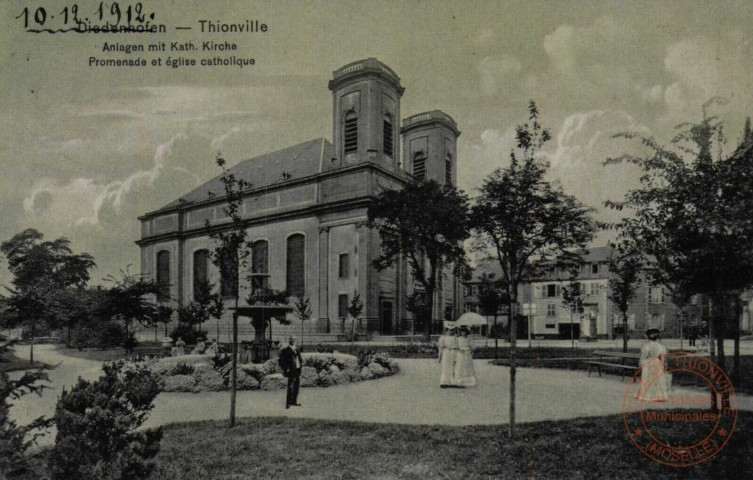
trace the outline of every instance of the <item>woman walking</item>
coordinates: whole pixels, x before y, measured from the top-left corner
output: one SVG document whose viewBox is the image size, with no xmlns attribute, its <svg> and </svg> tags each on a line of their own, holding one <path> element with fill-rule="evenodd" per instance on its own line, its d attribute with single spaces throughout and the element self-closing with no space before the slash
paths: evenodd
<svg viewBox="0 0 753 480">
<path fill-rule="evenodd" d="M 454 374 L 456 358 L 458 350 L 457 336 L 456 335 L 457 329 L 453 328 L 448 331 L 446 328 L 446 333 L 438 340 L 439 360 L 441 368 L 440 388 L 455 387 L 455 383 Z"/>
<path fill-rule="evenodd" d="M 458 387 L 476 387 L 476 381 L 473 363 L 472 351 L 470 343 L 468 327 L 464 326 L 460 330 L 460 335 L 457 339 L 458 348 L 455 366 L 455 382 Z"/>
</svg>

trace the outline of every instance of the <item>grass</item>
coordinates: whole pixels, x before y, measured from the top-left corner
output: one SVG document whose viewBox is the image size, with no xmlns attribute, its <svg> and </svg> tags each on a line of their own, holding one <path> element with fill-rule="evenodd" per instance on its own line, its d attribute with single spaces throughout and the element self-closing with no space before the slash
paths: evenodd
<svg viewBox="0 0 753 480">
<path fill-rule="evenodd" d="M 42 367 L 46 365 L 39 362 L 30 363 L 28 359 L 18 358 L 11 354 L 0 355 L 0 373 L 5 373 L 14 371 L 25 370 Z"/>
<path fill-rule="evenodd" d="M 268 418 L 241 420 L 236 428 L 228 430 L 222 422 L 205 422 L 174 425 L 166 428 L 159 457 L 159 466 L 151 478 L 192 480 L 207 479 L 425 479 L 436 478 L 489 479 L 493 478 L 582 479 L 692 479 L 741 478 L 745 471 L 753 471 L 753 456 L 748 455 L 753 445 L 753 412 L 740 412 L 738 424 L 729 444 L 713 459 L 703 464 L 682 469 L 664 466 L 647 459 L 628 439 L 621 415 L 519 425 L 516 439 L 508 441 L 506 426 L 451 427 L 375 424 L 298 419 Z"/>
</svg>

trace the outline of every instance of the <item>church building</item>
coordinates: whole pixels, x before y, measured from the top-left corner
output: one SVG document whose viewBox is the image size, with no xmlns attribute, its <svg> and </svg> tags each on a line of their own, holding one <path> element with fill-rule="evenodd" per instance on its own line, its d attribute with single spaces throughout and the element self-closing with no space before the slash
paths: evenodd
<svg viewBox="0 0 753 480">
<path fill-rule="evenodd" d="M 436 109 L 400 120 L 401 97 L 405 91 L 396 72 L 373 57 L 345 65 L 334 72 L 328 86 L 333 100 L 333 142 L 321 137 L 243 161 L 229 170 L 252 185 L 244 196 L 240 212 L 246 223 L 251 250 L 246 271 L 240 272 L 241 306 L 253 288 L 268 287 L 310 297 L 313 316 L 307 328 L 311 333 L 337 335 L 351 327 L 344 321 L 349 303 L 357 293 L 363 303 L 363 313 L 355 328 L 362 334 L 391 335 L 419 331 L 406 307 L 408 295 L 414 292 L 413 280 L 404 260 L 381 272 L 371 265 L 380 250 L 378 232 L 367 227 L 367 207 L 383 189 L 400 189 L 412 177 L 456 185 L 458 126 L 450 116 Z M 224 213 L 224 188 L 218 176 L 165 206 L 141 216 L 141 238 L 136 242 L 141 250 L 141 273 L 167 287 L 163 300 L 176 306 L 190 302 L 203 281 L 222 286 L 220 275 L 208 257 L 213 245 L 208 235 L 207 222 L 216 229 L 229 220 Z M 456 278 L 446 272 L 435 300 L 434 320 L 458 317 L 460 287 Z M 228 331 L 225 318 L 222 331 Z"/>
</svg>

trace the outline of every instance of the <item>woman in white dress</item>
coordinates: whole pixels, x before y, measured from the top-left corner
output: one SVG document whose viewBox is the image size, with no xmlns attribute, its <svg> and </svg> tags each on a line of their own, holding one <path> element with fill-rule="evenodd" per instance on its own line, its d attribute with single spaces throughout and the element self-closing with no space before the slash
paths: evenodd
<svg viewBox="0 0 753 480">
<path fill-rule="evenodd" d="M 438 339 L 439 360 L 441 365 L 441 375 L 440 384 L 441 388 L 454 387 L 455 385 L 454 372 L 456 359 L 458 348 L 456 332 L 458 330 L 454 328 Z"/>
<path fill-rule="evenodd" d="M 455 382 L 458 387 L 476 387 L 476 379 L 473 364 L 472 351 L 469 336 L 469 329 L 466 327 L 461 327 L 460 331 L 460 335 L 457 339 L 458 348 L 455 366 Z"/>
<path fill-rule="evenodd" d="M 646 335 L 649 341 L 642 347 L 639 365 L 641 368 L 641 382 L 640 399 L 645 400 L 659 402 L 668 400 L 669 390 L 669 377 L 666 373 L 666 357 L 667 351 L 665 347 L 658 342 L 660 332 L 659 329 L 651 328 L 646 331 Z"/>
</svg>

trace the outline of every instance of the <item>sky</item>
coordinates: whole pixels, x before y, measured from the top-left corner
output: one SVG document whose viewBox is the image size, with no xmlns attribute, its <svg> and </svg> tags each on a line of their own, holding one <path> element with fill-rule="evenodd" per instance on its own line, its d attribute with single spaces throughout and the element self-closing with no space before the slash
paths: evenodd
<svg viewBox="0 0 753 480">
<path fill-rule="evenodd" d="M 332 136 L 332 97 L 326 85 L 334 70 L 356 60 L 374 56 L 394 69 L 406 90 L 401 103 L 403 117 L 438 108 L 455 118 L 462 133 L 458 141 L 458 186 L 473 196 L 487 174 L 508 164 L 516 126 L 526 121 L 528 101 L 535 100 L 553 137 L 545 149 L 553 180 L 595 210 L 600 220 L 616 218 L 602 206 L 607 199 L 618 200 L 637 182 L 638 172 L 626 166 L 602 166 L 607 157 L 641 152 L 638 143 L 612 138 L 618 132 L 633 131 L 668 144 L 682 122 L 700 120 L 702 104 L 717 96 L 724 99 L 709 110 L 724 121 L 730 149 L 740 139 L 745 117 L 753 113 L 753 3 L 748 1 L 397 1 L 194 1 L 154 0 L 142 3 L 168 31 L 162 34 L 26 33 L 23 9 L 28 6 L 31 26 L 38 5 L 46 9 L 45 28 L 57 25 L 70 2 L 47 0 L 33 4 L 13 0 L 0 2 L 0 164 L 0 240 L 6 240 L 26 228 L 37 228 L 48 238 L 68 237 L 75 251 L 92 253 L 98 265 L 93 282 L 127 267 L 138 272 L 140 224 L 136 217 L 166 204 L 219 173 L 212 160 L 219 151 L 231 164 L 311 139 Z M 229 41 L 239 49 L 218 55 L 256 59 L 253 67 L 89 67 L 89 58 L 108 59 L 183 57 L 197 59 L 215 56 L 216 52 L 103 53 L 103 42 L 147 45 L 161 41 L 180 42 Z M 266 33 L 213 34 L 199 31 L 199 19 L 233 23 L 258 20 L 269 25 Z M 81 16 L 94 17 L 99 1 L 77 0 Z M 9 280 L 5 262 L 0 260 L 0 284 Z M 594 244 L 605 244 L 609 234 L 599 234 Z"/>
</svg>

